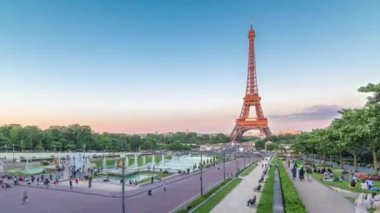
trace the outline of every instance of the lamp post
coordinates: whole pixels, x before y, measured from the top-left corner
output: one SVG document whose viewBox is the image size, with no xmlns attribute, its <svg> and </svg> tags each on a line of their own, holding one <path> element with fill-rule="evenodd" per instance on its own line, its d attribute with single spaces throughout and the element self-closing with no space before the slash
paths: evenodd
<svg viewBox="0 0 380 213">
<path fill-rule="evenodd" d="M 223 149 L 223 169 L 224 177 L 224 181 L 226 179 L 225 166 L 225 152 Z"/>
<path fill-rule="evenodd" d="M 12 144 L 13 148 L 13 162 L 15 160 L 14 155 L 15 151 L 14 148 L 14 144 Z"/>
<path fill-rule="evenodd" d="M 246 166 L 246 158 L 245 160 L 246 156 L 246 154 L 245 151 L 243 155 L 244 165 L 244 169 Z"/>
<path fill-rule="evenodd" d="M 202 151 L 200 151 L 201 156 L 201 160 L 200 173 L 200 187 L 201 197 L 203 194 L 203 166 L 202 155 Z"/>
<path fill-rule="evenodd" d="M 126 169 L 125 165 L 125 161 L 122 160 L 122 212 L 125 213 L 125 169 Z"/>
<path fill-rule="evenodd" d="M 235 154 L 236 168 L 236 177 L 238 177 L 238 158 L 236 152 Z"/>
</svg>

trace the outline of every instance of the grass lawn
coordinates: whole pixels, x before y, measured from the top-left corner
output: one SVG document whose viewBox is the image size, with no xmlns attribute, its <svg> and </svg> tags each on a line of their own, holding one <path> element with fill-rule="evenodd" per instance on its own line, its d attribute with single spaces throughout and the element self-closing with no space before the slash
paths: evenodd
<svg viewBox="0 0 380 213">
<path fill-rule="evenodd" d="M 317 180 L 326 185 L 335 187 L 349 191 L 353 192 L 364 193 L 370 193 L 370 190 L 367 190 L 361 189 L 361 183 L 362 182 L 358 181 L 355 187 L 351 187 L 349 181 L 344 181 L 340 179 L 341 180 L 337 182 L 327 181 L 323 181 L 323 174 L 316 173 L 312 173 L 312 177 Z M 342 171 L 341 169 L 333 169 L 332 172 L 339 177 L 341 177 Z M 376 181 L 375 185 L 378 186 L 378 181 Z"/>
<path fill-rule="evenodd" d="M 258 163 L 254 163 L 252 164 L 243 170 L 239 175 L 242 176 L 246 176 L 248 175 L 256 168 L 257 164 Z"/>
<path fill-rule="evenodd" d="M 227 179 L 217 186 L 211 189 L 206 193 L 202 196 L 199 197 L 195 200 L 188 204 L 186 208 L 177 210 L 176 213 L 183 213 L 188 212 L 195 207 L 205 200 L 222 187 L 227 184 L 232 180 L 228 178 Z"/>
<path fill-rule="evenodd" d="M 242 180 L 243 179 L 237 178 L 239 179 L 235 179 L 224 188 L 216 194 L 213 196 L 205 203 L 197 209 L 194 211 L 197 213 L 207 213 L 211 211 L 215 206 L 227 196 L 227 194 L 231 192 Z"/>
<path fill-rule="evenodd" d="M 276 160 L 272 160 L 272 165 L 269 171 L 269 175 L 267 179 L 266 180 L 259 203 L 257 207 L 257 213 L 268 213 L 273 212 L 273 203 L 274 179 L 274 166 L 273 162 Z"/>
</svg>

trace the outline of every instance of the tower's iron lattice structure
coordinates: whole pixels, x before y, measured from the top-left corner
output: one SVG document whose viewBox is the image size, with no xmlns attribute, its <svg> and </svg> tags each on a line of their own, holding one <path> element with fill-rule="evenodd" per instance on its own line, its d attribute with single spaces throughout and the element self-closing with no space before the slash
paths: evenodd
<svg viewBox="0 0 380 213">
<path fill-rule="evenodd" d="M 234 128 L 230 136 L 232 141 L 239 141 L 244 133 L 249 130 L 257 129 L 260 130 L 260 133 L 266 136 L 270 136 L 271 132 L 268 125 L 268 121 L 263 112 L 260 101 L 261 101 L 261 97 L 259 96 L 258 89 L 256 72 L 255 53 L 254 43 L 255 37 L 255 32 L 251 24 L 251 26 L 248 37 L 249 39 L 249 49 L 248 72 L 246 90 L 244 101 L 242 108 L 241 113 L 238 119 L 236 119 L 236 123 Z M 251 113 L 255 113 L 256 118 L 250 117 L 250 113 L 251 106 L 255 108 L 255 111 Z"/>
</svg>

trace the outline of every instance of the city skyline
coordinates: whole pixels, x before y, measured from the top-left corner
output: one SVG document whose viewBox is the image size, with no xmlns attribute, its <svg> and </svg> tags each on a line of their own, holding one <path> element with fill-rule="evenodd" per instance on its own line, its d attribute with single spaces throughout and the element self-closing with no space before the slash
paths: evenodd
<svg viewBox="0 0 380 213">
<path fill-rule="evenodd" d="M 274 1 L 270 3 L 243 1 L 238 4 L 230 4 L 225 1 L 178 1 L 171 4 L 159 3 L 152 1 L 108 3 L 81 1 L 0 2 L 1 15 L 0 48 L 0 125 L 14 123 L 25 125 L 35 125 L 46 128 L 52 125 L 66 125 L 77 123 L 90 126 L 96 131 L 135 133 L 171 132 L 188 130 L 204 133 L 230 133 L 240 112 L 245 90 L 248 56 L 248 29 L 253 18 L 256 35 L 256 60 L 259 90 L 264 111 L 274 132 L 285 129 L 304 130 L 326 127 L 342 108 L 363 106 L 366 96 L 355 91 L 358 87 L 380 80 L 379 63 L 380 13 L 380 3 L 347 1 L 343 3 L 324 1 L 318 2 Z"/>
</svg>

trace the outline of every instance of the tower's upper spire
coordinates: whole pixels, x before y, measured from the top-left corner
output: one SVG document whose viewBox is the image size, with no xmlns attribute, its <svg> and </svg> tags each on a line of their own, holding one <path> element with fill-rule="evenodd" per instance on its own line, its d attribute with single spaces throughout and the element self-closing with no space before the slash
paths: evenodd
<svg viewBox="0 0 380 213">
<path fill-rule="evenodd" d="M 249 33 L 249 39 L 252 35 L 253 38 L 255 38 L 255 32 L 253 28 L 253 21 L 252 19 Z"/>
</svg>

